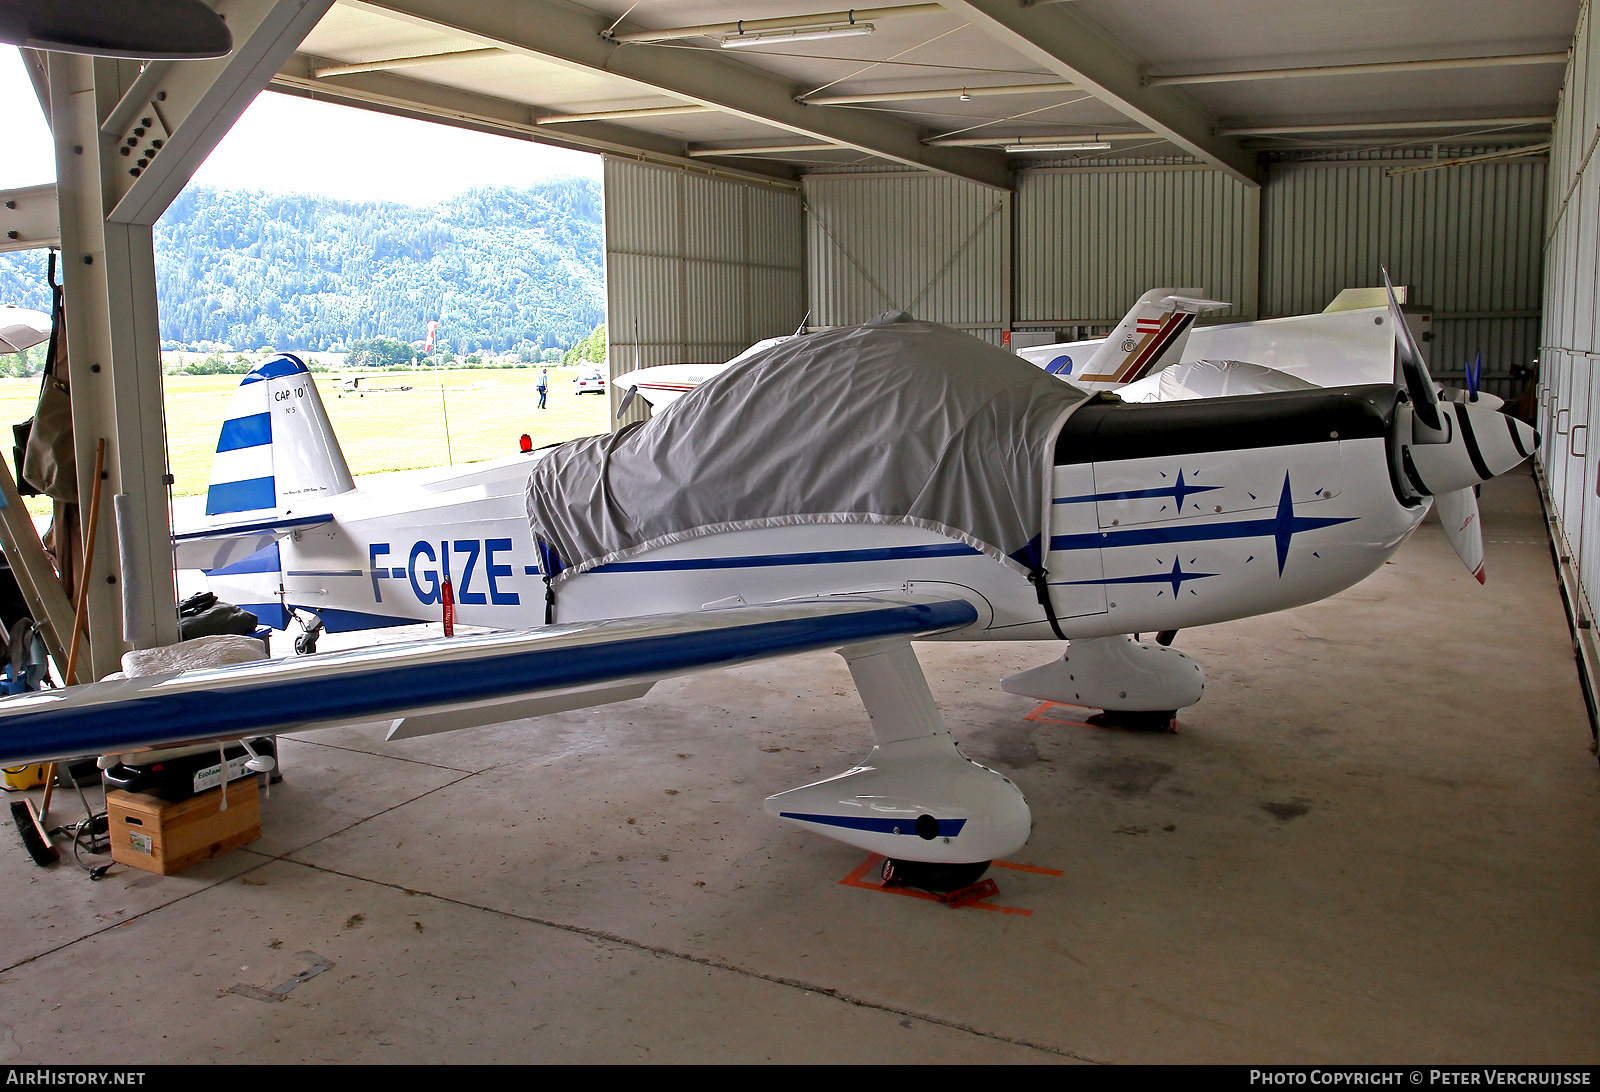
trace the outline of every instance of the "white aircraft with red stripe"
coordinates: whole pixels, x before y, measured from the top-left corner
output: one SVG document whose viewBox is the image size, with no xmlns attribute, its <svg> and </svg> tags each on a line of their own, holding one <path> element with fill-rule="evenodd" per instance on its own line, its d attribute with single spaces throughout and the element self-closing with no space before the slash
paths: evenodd
<svg viewBox="0 0 1600 1092">
<path fill-rule="evenodd" d="M 1106 338 L 1022 348 L 1017 351 L 1020 356 L 1080 388 L 1091 391 L 1112 390 L 1143 379 L 1176 363 L 1182 358 L 1189 334 L 1199 313 L 1231 307 L 1230 303 L 1201 298 L 1199 289 L 1175 288 L 1156 288 L 1144 293 Z"/>
<path fill-rule="evenodd" d="M 1145 292 L 1106 338 L 1019 350 L 1017 354 L 1085 390 L 1115 389 L 1177 363 L 1182 358 L 1188 336 L 1198 313 L 1232 306 L 1225 302 L 1199 298 L 1199 289 L 1158 288 Z M 693 390 L 696 386 L 764 350 L 789 340 L 787 336 L 762 340 L 724 363 L 679 363 L 649 366 L 615 376 L 614 388 L 625 393 L 617 413 L 623 413 L 637 397 L 658 411 Z"/>
</svg>

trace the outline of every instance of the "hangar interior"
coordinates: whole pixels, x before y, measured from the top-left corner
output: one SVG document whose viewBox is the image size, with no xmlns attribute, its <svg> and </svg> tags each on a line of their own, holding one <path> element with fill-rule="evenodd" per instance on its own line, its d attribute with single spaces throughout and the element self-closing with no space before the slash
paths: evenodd
<svg viewBox="0 0 1600 1092">
<path fill-rule="evenodd" d="M 1388 268 L 1432 314 L 1432 375 L 1448 384 L 1481 352 L 1488 392 L 1533 398 L 1542 444 L 1531 471 L 1486 483 L 1481 500 L 1491 582 L 1472 582 L 1431 521 L 1379 574 L 1334 600 L 1183 635 L 1212 681 L 1175 735 L 1111 733 L 999 690 L 998 679 L 1045 658 L 1038 646 L 922 646 L 934 691 L 969 754 L 1029 782 L 1035 835 L 988 913 L 887 896 L 861 874 L 861 853 L 776 826 L 759 811 L 763 794 L 831 771 L 864 748 L 861 713 L 839 660 L 818 654 L 665 684 L 645 703 L 570 712 L 434 742 L 385 743 L 378 724 L 287 737 L 263 839 L 175 877 L 35 871 L 19 850 L 5 866 L 16 893 L 0 960 L 8 991 L 3 1061 L 1397 1061 L 1579 1062 L 1594 1058 L 1597 770 L 1591 753 L 1600 485 L 1586 460 L 1595 341 L 1600 55 L 1586 0 L 1520 4 L 955 0 L 824 13 L 791 0 L 483 0 L 218 0 L 236 44 L 223 60 L 125 61 L 24 49 L 57 143 L 58 184 L 6 195 L 6 247 L 60 245 L 65 270 L 79 491 L 92 492 L 93 436 L 107 437 L 107 488 L 130 499 L 88 572 L 88 668 L 103 677 L 125 651 L 176 640 L 151 226 L 244 108 L 263 88 L 603 154 L 610 370 L 727 358 L 762 338 L 904 310 L 999 345 L 1100 335 L 1149 287 L 1191 284 L 1232 305 L 1212 322 L 1312 313 Z"/>
</svg>

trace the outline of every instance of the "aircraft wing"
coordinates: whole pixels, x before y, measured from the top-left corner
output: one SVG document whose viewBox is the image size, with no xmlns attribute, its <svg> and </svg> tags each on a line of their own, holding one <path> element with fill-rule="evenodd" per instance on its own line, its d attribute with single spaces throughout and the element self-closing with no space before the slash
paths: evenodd
<svg viewBox="0 0 1600 1092">
<path fill-rule="evenodd" d="M 281 513 L 264 519 L 209 524 L 173 536 L 176 568 L 210 570 L 223 567 L 247 557 L 295 531 L 326 524 L 333 520 L 331 513 L 297 516 Z"/>
<path fill-rule="evenodd" d="M 125 752 L 147 746 L 243 737 L 368 720 L 396 719 L 389 738 L 403 738 L 640 697 L 659 679 L 780 656 L 889 639 L 909 639 L 962 628 L 977 621 L 977 611 L 963 599 L 902 593 L 821 597 L 447 638 L 97 683 L 0 699 L 0 766 L 68 756 Z"/>
</svg>

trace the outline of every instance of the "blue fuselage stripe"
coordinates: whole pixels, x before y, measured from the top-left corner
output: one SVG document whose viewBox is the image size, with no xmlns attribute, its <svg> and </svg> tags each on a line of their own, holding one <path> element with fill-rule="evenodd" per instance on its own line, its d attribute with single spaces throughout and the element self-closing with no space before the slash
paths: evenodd
<svg viewBox="0 0 1600 1092">
<path fill-rule="evenodd" d="M 780 817 L 792 820 L 883 834 L 918 836 L 915 819 L 879 817 L 866 817 L 782 812 Z M 959 835 L 967 819 L 938 819 L 938 837 L 955 837 Z"/>
<path fill-rule="evenodd" d="M 271 418 L 269 411 L 230 419 L 223 423 L 216 449 L 218 453 L 268 445 L 272 440 Z"/>
<path fill-rule="evenodd" d="M 1051 549 L 1060 551 L 1094 549 L 1260 537 L 1276 538 L 1285 532 L 1284 524 L 1274 519 L 1250 520 L 1198 525 L 1186 524 L 1051 536 Z M 1299 517 L 1294 519 L 1290 530 L 1294 533 L 1350 522 L 1355 518 L 1317 518 Z"/>
<path fill-rule="evenodd" d="M 590 570 L 599 573 L 684 571 L 693 570 L 852 563 L 976 555 L 980 552 L 965 544 L 949 543 L 922 546 L 816 552 L 611 563 Z"/>
<path fill-rule="evenodd" d="M 1157 488 L 1101 493 L 1057 498 L 1053 498 L 1052 504 L 1085 503 L 1126 500 L 1164 498 L 1178 498 L 1173 486 Z M 1189 486 L 1183 489 L 1184 493 L 1195 493 L 1215 490 L 1222 487 L 1214 486 Z"/>
<path fill-rule="evenodd" d="M 486 654 L 431 666 L 412 663 L 340 671 L 335 658 L 326 674 L 292 680 L 216 681 L 217 685 L 181 691 L 155 692 L 123 702 L 70 708 L 34 708 L 0 717 L 0 766 L 49 756 L 115 753 L 137 745 L 250 734 L 291 724 L 339 721 L 352 723 L 415 709 L 507 698 L 634 677 L 664 677 L 704 668 L 727 667 L 775 655 L 830 648 L 879 638 L 937 632 L 972 625 L 978 618 L 976 609 L 962 599 L 887 606 L 825 616 L 779 620 L 573 646 Z"/>
<path fill-rule="evenodd" d="M 288 623 L 288 616 L 282 604 L 275 603 L 242 603 L 237 605 L 243 609 L 255 614 L 260 623 L 276 630 L 286 630 Z"/>
</svg>

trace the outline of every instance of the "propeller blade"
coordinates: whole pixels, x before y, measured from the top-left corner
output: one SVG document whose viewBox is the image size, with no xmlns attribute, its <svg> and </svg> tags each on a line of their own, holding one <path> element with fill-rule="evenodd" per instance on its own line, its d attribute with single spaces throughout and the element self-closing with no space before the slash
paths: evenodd
<svg viewBox="0 0 1600 1092">
<path fill-rule="evenodd" d="M 1419 430 L 1414 440 L 1421 443 L 1443 442 L 1448 436 L 1443 427 L 1438 408 L 1438 392 L 1398 302 L 1387 269 L 1383 268 L 1383 272 L 1390 314 L 1396 340 L 1397 384 L 1402 383 L 1410 393 Z"/>
<path fill-rule="evenodd" d="M 632 404 L 637 396 L 638 390 L 637 386 L 630 386 L 620 401 L 616 413 L 617 418 L 620 420 L 624 415 Z"/>
<path fill-rule="evenodd" d="M 1479 393 L 1481 382 L 1481 350 L 1476 355 L 1475 362 L 1467 371 L 1467 378 L 1469 401 L 1475 402 L 1479 400 Z"/>
<path fill-rule="evenodd" d="M 1478 500 L 1473 486 L 1436 496 L 1436 509 L 1448 540 L 1461 560 L 1480 584 L 1485 582 L 1484 554 Z"/>
</svg>

